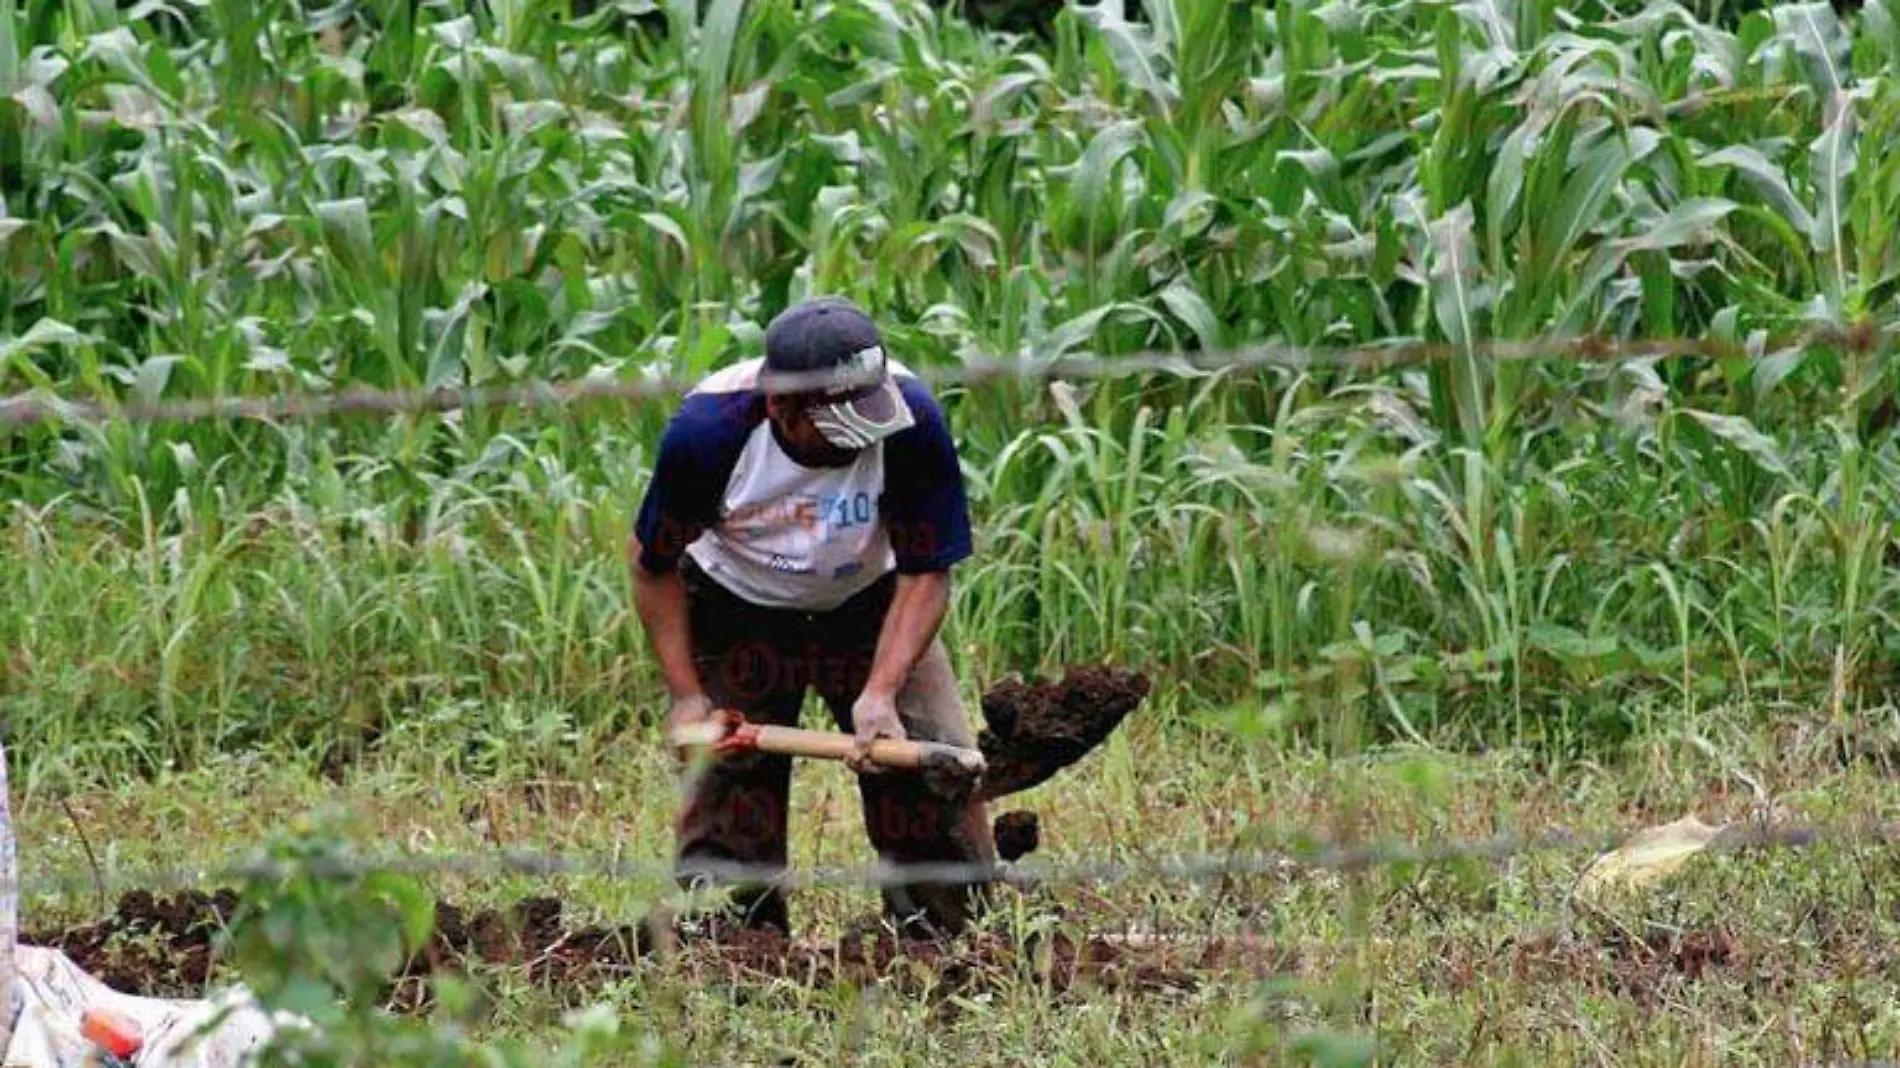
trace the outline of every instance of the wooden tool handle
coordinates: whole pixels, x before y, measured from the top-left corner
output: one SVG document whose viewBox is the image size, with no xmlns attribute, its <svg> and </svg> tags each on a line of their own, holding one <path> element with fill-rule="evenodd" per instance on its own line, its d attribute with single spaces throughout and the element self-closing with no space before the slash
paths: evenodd
<svg viewBox="0 0 1900 1068">
<path fill-rule="evenodd" d="M 985 771 L 986 763 L 979 751 L 935 742 L 878 738 L 871 743 L 869 755 L 873 763 L 887 767 L 911 769 L 952 764 L 972 774 Z M 855 741 L 852 736 L 840 733 L 770 725 L 757 725 L 756 729 L 756 749 L 772 753 L 844 761 L 855 752 Z"/>
<path fill-rule="evenodd" d="M 766 724 L 740 723 L 735 726 L 711 721 L 671 732 L 673 744 L 687 746 L 703 745 L 740 750 L 754 750 L 790 756 L 846 761 L 856 752 L 853 736 L 835 731 L 820 731 Z M 949 769 L 965 775 L 979 775 L 986 771 L 986 762 L 979 750 L 920 740 L 879 738 L 872 742 L 869 755 L 872 762 L 884 767 Z"/>
</svg>

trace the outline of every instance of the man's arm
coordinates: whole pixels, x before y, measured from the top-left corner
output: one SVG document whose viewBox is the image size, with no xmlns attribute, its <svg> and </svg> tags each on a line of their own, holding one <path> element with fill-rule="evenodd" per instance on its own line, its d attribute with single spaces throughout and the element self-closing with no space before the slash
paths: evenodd
<svg viewBox="0 0 1900 1068">
<path fill-rule="evenodd" d="M 916 426 L 893 437 L 887 446 L 887 487 L 882 507 L 895 558 L 897 576 L 894 597 L 883 622 L 867 681 L 852 711 L 859 752 L 852 766 L 865 771 L 870 741 L 877 736 L 905 737 L 894 699 L 937 634 L 949 607 L 951 568 L 972 553 L 971 523 L 957 451 L 941 408 L 920 383 L 906 379 L 899 384 L 916 418 Z"/>
<path fill-rule="evenodd" d="M 661 440 L 653 474 L 628 539 L 628 560 L 636 610 L 670 694 L 669 728 L 684 727 L 703 719 L 713 711 L 693 662 L 686 589 L 678 568 L 688 546 L 716 519 L 719 490 L 744 439 L 748 425 L 717 398 L 691 398 L 671 420 Z"/>
<path fill-rule="evenodd" d="M 853 770 L 864 773 L 876 770 L 869 762 L 870 742 L 879 737 L 902 739 L 908 736 L 897 711 L 896 695 L 909 679 L 913 668 L 937 634 L 949 604 L 949 571 L 900 572 L 897 577 L 893 600 L 883 620 L 868 678 L 852 708 L 856 750 L 846 762 Z"/>
<path fill-rule="evenodd" d="M 634 588 L 635 607 L 661 671 L 670 695 L 676 707 L 682 700 L 704 696 L 704 688 L 692 659 L 685 584 L 677 568 L 658 573 L 650 571 L 640 563 L 641 545 L 636 534 L 629 537 L 628 562 Z"/>
<path fill-rule="evenodd" d="M 908 378 L 899 385 L 916 418 L 916 426 L 894 438 L 887 450 L 888 471 L 883 516 L 889 529 L 897 570 L 896 591 L 882 627 L 865 691 L 881 696 L 895 696 L 936 635 L 949 607 L 952 567 L 972 553 L 971 522 L 957 449 L 942 409 L 924 386 Z"/>
<path fill-rule="evenodd" d="M 882 698 L 894 699 L 909 677 L 913 668 L 937 634 L 948 609 L 950 596 L 950 576 L 947 570 L 914 574 L 900 574 L 897 578 L 893 600 L 883 622 L 864 692 Z"/>
</svg>

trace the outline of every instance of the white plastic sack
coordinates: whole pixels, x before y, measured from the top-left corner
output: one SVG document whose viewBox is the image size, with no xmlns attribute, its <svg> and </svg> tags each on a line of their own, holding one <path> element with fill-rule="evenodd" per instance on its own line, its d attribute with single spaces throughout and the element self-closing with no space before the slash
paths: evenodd
<svg viewBox="0 0 1900 1068">
<path fill-rule="evenodd" d="M 80 1025 L 87 1009 L 107 1009 L 136 1023 L 145 1044 L 130 1062 L 137 1068 L 239 1068 L 256 1063 L 256 1054 L 279 1028 L 302 1023 L 289 1015 L 267 1013 L 242 986 L 234 986 L 212 999 L 166 999 L 137 997 L 117 992 L 84 971 L 60 951 L 24 945 L 16 949 L 16 992 L 20 1002 L 13 1035 L 0 1068 L 91 1068 L 101 1063 L 96 1047 L 83 1036 Z"/>
<path fill-rule="evenodd" d="M 107 1009 L 135 1021 L 144 1043 L 131 1062 L 135 1068 L 238 1068 L 256 1063 L 256 1053 L 280 1027 L 307 1025 L 302 1019 L 282 1013 L 267 1014 L 244 987 L 236 986 L 211 999 L 178 1000 L 135 997 L 117 992 L 84 971 L 63 953 L 53 949 L 17 945 L 18 882 L 14 835 L 10 819 L 5 753 L 0 746 L 0 1052 L 0 1068 L 89 1068 L 104 1063 L 99 1051 L 81 1032 L 84 1015 L 90 1009 Z"/>
<path fill-rule="evenodd" d="M 4 746 L 0 746 L 0 1000 L 0 1051 L 10 1048 L 14 1017 L 21 1002 L 16 992 L 15 972 L 18 904 L 18 880 L 14 834 L 11 823 L 9 802 L 10 790 Z"/>
</svg>

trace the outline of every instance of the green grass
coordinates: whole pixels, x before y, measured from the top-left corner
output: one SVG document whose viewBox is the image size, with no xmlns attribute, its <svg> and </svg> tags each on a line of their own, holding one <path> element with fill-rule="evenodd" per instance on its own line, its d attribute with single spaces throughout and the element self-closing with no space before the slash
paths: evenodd
<svg viewBox="0 0 1900 1068">
<path fill-rule="evenodd" d="M 908 364 L 949 371 L 978 360 L 1433 340 L 1460 357 L 1384 373 L 1275 370 L 945 388 L 978 523 L 978 555 L 959 572 L 948 636 L 971 698 L 1001 676 L 1105 658 L 1153 672 L 1157 696 L 1129 737 L 1037 802 L 1076 855 L 1243 847 L 1260 821 L 1325 827 L 1336 808 L 1394 802 L 1351 772 L 1361 751 L 1409 745 L 1470 773 L 1456 832 L 1665 818 L 1739 771 L 1802 804 L 1886 803 L 1879 775 L 1840 769 L 1836 748 L 1884 752 L 1895 658 L 1894 287 L 1900 10 L 1882 0 L 1841 16 L 1829 5 L 1171 1 L 1124 21 L 1117 3 L 1063 10 L 1045 38 L 986 33 L 952 6 L 902 0 L 352 4 L 0 0 L 0 391 L 147 400 L 695 375 L 756 351 L 762 322 L 801 294 L 842 291 L 875 310 Z M 668 802 L 653 769 L 661 690 L 631 608 L 622 555 L 665 405 L 372 418 L 0 427 L 0 711 L 27 810 L 27 862 L 74 864 L 60 799 L 108 806 L 90 833 L 115 856 L 158 863 L 252 842 L 302 806 L 338 798 L 370 836 L 431 849 L 456 840 L 460 802 L 487 790 L 514 826 L 510 783 L 583 775 L 603 785 L 572 826 L 494 832 L 663 855 Z M 1741 978 L 1672 993 L 1670 1025 L 1647 1027 L 1634 994 L 1492 973 L 1454 991 L 1434 969 L 1503 960 L 1499 932 L 1549 929 L 1553 867 L 1494 870 L 1485 890 L 1375 887 L 1355 930 L 1323 880 L 1274 918 L 1276 937 L 1320 943 L 1306 978 L 1331 977 L 1337 955 L 1378 965 L 1370 1008 L 1320 1015 L 1412 1059 L 1723 1061 L 1878 1056 L 1894 1027 L 1853 968 L 1886 968 L 1884 917 L 1849 915 L 1892 880 L 1874 857 L 1812 858 L 1729 865 L 1682 891 L 1690 909 L 1733 899 L 1738 939 L 1821 984 L 1784 1015 Z M 1200 1041 L 1238 1053 L 1280 1002 L 1233 981 L 1184 1006 L 1110 997 L 1056 1005 L 1024 989 L 946 1031 L 980 1058 L 1197 1060 Z M 759 1005 L 713 987 L 695 991 L 694 1051 L 827 1057 L 849 1031 L 866 1061 L 915 1053 L 925 1010 L 902 1000 L 814 1017 L 815 991 L 775 990 Z M 1489 363 L 1477 345 L 1586 335 L 1731 340 L 1750 357 Z M 1089 908 L 1203 928 L 1241 922 L 1194 888 L 1104 886 Z M 1818 324 L 1871 327 L 1876 346 L 1766 344 Z M 515 992 L 497 1026 L 534 1035 L 550 1025 L 533 993 Z M 1823 955 L 1800 924 L 1838 906 L 1849 931 Z M 632 892 L 584 885 L 579 899 L 624 911 Z"/>
<path fill-rule="evenodd" d="M 828 987 L 784 981 L 716 982 L 684 961 L 658 961 L 604 987 L 551 991 L 502 969 L 473 972 L 494 1002 L 476 1028 L 483 1037 L 548 1037 L 575 1001 L 602 1000 L 687 1063 L 900 1063 L 949 1054 L 986 1064 L 1140 1059 L 1153 1063 L 1327 1063 L 1295 1052 L 1318 1035 L 1378 1045 L 1381 1063 L 1591 1063 L 1606 1049 L 1617 1064 L 1777 1064 L 1881 1057 L 1900 1036 L 1889 989 L 1899 971 L 1887 898 L 1900 885 L 1890 843 L 1833 840 L 1798 849 L 1701 856 L 1647 899 L 1598 915 L 1569 898 L 1589 849 L 1543 849 L 1501 861 L 1175 880 L 1135 871 L 1120 880 L 1054 884 L 1011 898 L 998 923 L 1055 923 L 1070 936 L 1147 934 L 1180 938 L 1185 946 L 1136 952 L 1133 959 L 1199 979 L 1192 989 L 1137 991 L 1085 984 L 1059 993 L 1007 973 L 958 996 L 941 973 L 895 971 L 880 985 Z M 1428 842 L 1566 827 L 1584 835 L 1666 821 L 1690 810 L 1715 823 L 1750 819 L 1758 785 L 1783 819 L 1827 822 L 1861 810 L 1893 817 L 1900 800 L 1887 760 L 1898 738 L 1891 723 L 1862 737 L 1888 757 L 1848 761 L 1797 716 L 1712 716 L 1711 751 L 1655 743 L 1622 768 L 1543 763 L 1512 753 L 1466 757 L 1415 752 L 1346 760 L 1205 742 L 1144 721 L 1063 779 L 1011 800 L 1041 812 L 1046 842 L 1035 862 L 1139 865 L 1181 852 L 1266 851 L 1310 830 L 1350 830 L 1368 842 Z M 672 786 L 661 765 L 637 750 L 598 764 L 545 753 L 545 763 L 476 778 L 451 774 L 422 746 L 328 777 L 236 756 L 156 783 L 129 782 L 61 795 L 27 792 L 17 809 L 34 874 L 71 888 L 36 898 L 28 927 L 43 931 L 99 914 L 84 832 L 109 890 L 152 868 L 215 868 L 278 830 L 287 813 L 330 808 L 365 848 L 473 852 L 496 846 L 654 863 L 666 855 Z M 536 878 L 450 871 L 423 879 L 425 888 L 470 910 L 555 893 L 576 923 L 634 923 L 664 888 L 651 879 Z M 834 764 L 808 764 L 794 778 L 794 865 L 851 867 L 867 862 L 849 775 Z M 793 895 L 799 936 L 828 941 L 876 907 L 871 890 L 822 887 Z M 1193 963 L 1210 944 L 1237 955 L 1203 969 Z"/>
</svg>

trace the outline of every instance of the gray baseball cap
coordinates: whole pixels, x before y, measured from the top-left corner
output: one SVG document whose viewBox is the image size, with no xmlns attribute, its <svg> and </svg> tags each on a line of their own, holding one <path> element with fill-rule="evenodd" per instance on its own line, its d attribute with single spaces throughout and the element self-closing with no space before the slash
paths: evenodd
<svg viewBox="0 0 1900 1068">
<path fill-rule="evenodd" d="M 842 448 L 863 449 L 915 424 L 914 416 L 891 376 L 880 330 L 865 312 L 847 299 L 827 295 L 796 304 L 774 318 L 765 332 L 765 356 L 757 387 L 765 393 L 807 395 L 810 399 L 809 413 L 814 425 L 827 440 Z"/>
</svg>

